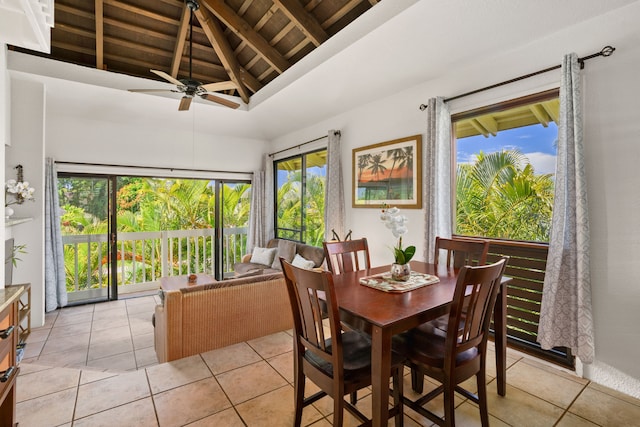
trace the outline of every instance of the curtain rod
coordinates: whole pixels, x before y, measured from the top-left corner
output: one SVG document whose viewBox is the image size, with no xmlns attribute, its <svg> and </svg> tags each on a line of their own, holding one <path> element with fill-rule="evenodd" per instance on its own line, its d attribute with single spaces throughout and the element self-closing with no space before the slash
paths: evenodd
<svg viewBox="0 0 640 427">
<path fill-rule="evenodd" d="M 268 156 L 273 157 L 273 156 L 278 154 L 295 148 L 299 148 L 305 145 L 321 140 L 325 138 L 328 138 L 328 135 L 325 135 L 299 144 L 288 148 L 283 149 L 273 153 L 269 153 Z M 340 136 L 341 132 L 339 130 L 334 132 L 334 134 Z"/>
<path fill-rule="evenodd" d="M 56 164 L 84 166 L 107 167 L 128 168 L 132 169 L 155 170 L 163 170 L 173 172 L 173 171 L 184 172 L 192 172 L 215 173 L 226 173 L 249 174 L 253 174 L 253 172 L 237 171 L 227 171 L 217 170 L 197 169 L 177 168 L 146 166 L 121 165 L 113 164 L 88 163 L 82 162 L 54 161 Z"/>
<path fill-rule="evenodd" d="M 554 66 L 521 76 L 472 91 L 444 99 L 445 102 L 451 101 L 478 93 L 498 87 L 509 84 L 535 76 L 561 68 L 561 64 Z M 584 69 L 584 61 L 597 57 L 602 56 L 606 57 L 611 56 L 616 49 L 611 46 L 605 46 L 601 51 L 578 59 L 581 69 Z M 422 112 L 429 106 L 425 104 L 421 104 L 419 108 Z"/>
</svg>

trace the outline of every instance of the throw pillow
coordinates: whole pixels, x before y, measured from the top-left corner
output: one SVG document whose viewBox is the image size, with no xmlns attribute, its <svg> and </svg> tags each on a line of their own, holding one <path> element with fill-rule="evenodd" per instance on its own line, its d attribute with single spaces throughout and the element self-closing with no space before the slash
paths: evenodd
<svg viewBox="0 0 640 427">
<path fill-rule="evenodd" d="M 281 239 L 283 240 L 278 240 L 277 253 L 270 268 L 274 269 L 281 270 L 280 257 L 284 258 L 287 262 L 291 263 L 296 253 L 296 243 L 292 241 Z"/>
<path fill-rule="evenodd" d="M 271 266 L 274 258 L 277 252 L 277 248 L 266 248 L 256 247 L 253 249 L 252 256 L 250 262 L 253 263 L 262 264 L 267 266 Z"/>
<path fill-rule="evenodd" d="M 309 270 L 314 268 L 315 264 L 313 261 L 308 260 L 304 258 L 298 254 L 296 254 L 293 260 L 292 265 L 293 265 L 300 268 L 307 269 Z"/>
</svg>

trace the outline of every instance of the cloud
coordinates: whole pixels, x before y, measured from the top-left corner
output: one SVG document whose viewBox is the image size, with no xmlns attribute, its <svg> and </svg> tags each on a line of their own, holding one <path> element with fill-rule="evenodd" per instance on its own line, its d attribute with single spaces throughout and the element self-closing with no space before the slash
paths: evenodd
<svg viewBox="0 0 640 427">
<path fill-rule="evenodd" d="M 536 174 L 554 174 L 556 165 L 556 156 L 551 154 L 539 152 L 535 152 L 531 153 L 527 153 L 525 154 L 534 168 Z"/>
</svg>

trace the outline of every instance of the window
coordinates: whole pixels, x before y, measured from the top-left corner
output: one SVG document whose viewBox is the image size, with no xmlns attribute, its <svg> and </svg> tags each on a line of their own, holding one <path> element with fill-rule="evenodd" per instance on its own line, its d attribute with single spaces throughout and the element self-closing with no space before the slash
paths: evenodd
<svg viewBox="0 0 640 427">
<path fill-rule="evenodd" d="M 554 179 L 557 144 L 557 121 L 559 112 L 558 89 L 482 108 L 452 116 L 456 165 L 455 204 L 455 234 L 460 235 L 537 242 L 548 242 L 551 222 L 554 190 Z"/>
<path fill-rule="evenodd" d="M 280 160 L 274 162 L 276 203 L 275 224 L 275 237 L 298 241 L 315 246 L 321 246 L 324 239 L 324 206 L 327 150 L 316 151 Z"/>
</svg>

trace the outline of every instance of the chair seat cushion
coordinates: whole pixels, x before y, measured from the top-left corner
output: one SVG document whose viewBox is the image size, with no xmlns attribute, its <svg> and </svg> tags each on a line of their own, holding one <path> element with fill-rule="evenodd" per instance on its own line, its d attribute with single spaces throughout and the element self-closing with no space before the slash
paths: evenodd
<svg viewBox="0 0 640 427">
<path fill-rule="evenodd" d="M 414 362 L 438 368 L 444 368 L 444 363 L 446 332 L 438 328 L 438 322 L 428 322 L 405 333 L 393 342 L 404 344 L 403 348 L 408 359 Z M 478 356 L 478 349 L 475 347 L 458 354 L 456 358 L 456 365 L 459 366 Z"/>
<path fill-rule="evenodd" d="M 343 360 L 345 380 L 351 380 L 365 376 L 370 376 L 371 372 L 371 340 L 368 336 L 356 331 L 347 331 L 342 334 L 343 354 Z M 307 350 L 304 356 L 306 360 L 329 376 L 333 377 L 333 365 L 317 356 L 312 352 Z M 403 359 L 398 353 L 392 352 L 392 366 L 396 366 L 402 364 Z M 332 353 L 332 343 L 330 337 L 326 342 L 328 352 Z"/>
</svg>

